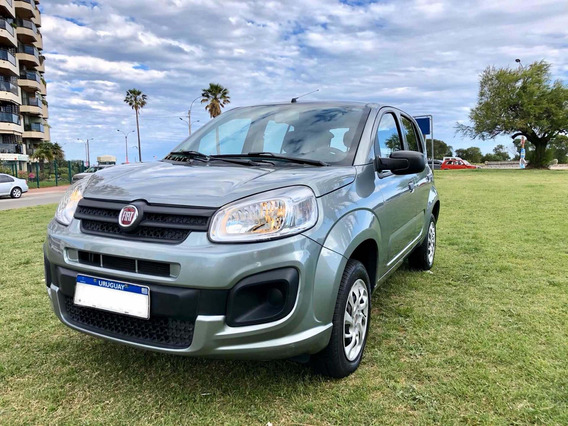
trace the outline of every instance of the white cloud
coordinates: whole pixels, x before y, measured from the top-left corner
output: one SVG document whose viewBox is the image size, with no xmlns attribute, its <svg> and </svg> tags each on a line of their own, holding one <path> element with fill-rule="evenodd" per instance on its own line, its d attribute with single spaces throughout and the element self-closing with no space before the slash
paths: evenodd
<svg viewBox="0 0 568 426">
<path fill-rule="evenodd" d="M 564 1 L 472 0 L 413 0 L 376 2 L 327 0 L 249 0 L 112 0 L 85 1 L 54 0 L 42 2 L 44 42 L 52 140 L 64 143 L 70 159 L 84 156 L 83 146 L 72 142 L 78 137 L 95 137 L 92 156 L 114 152 L 121 158 L 124 146 L 116 128 L 134 129 L 134 114 L 123 101 L 125 90 L 136 86 L 149 95 L 149 103 L 141 115 L 143 152 L 160 157 L 186 135 L 187 127 L 179 118 L 209 82 L 219 82 L 230 89 L 233 106 L 284 100 L 319 87 L 312 99 L 346 99 L 395 104 L 413 114 L 434 114 L 436 135 L 456 148 L 479 144 L 485 152 L 491 149 L 491 143 L 463 140 L 454 136 L 455 122 L 467 120 L 468 109 L 476 102 L 478 75 L 488 65 L 516 67 L 514 59 L 518 57 L 526 64 L 542 58 L 552 63 L 556 77 L 566 79 L 568 72 L 568 12 Z M 203 123 L 209 119 L 202 106 L 196 102 L 192 118 Z"/>
</svg>

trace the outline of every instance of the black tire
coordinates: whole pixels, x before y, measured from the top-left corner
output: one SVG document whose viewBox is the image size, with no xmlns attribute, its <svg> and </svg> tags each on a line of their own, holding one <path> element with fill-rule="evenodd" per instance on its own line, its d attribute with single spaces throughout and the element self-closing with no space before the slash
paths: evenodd
<svg viewBox="0 0 568 426">
<path fill-rule="evenodd" d="M 364 351 L 367 339 L 370 321 L 370 317 L 371 309 L 370 305 L 371 299 L 370 282 L 368 274 L 365 268 L 361 262 L 350 259 L 347 263 L 342 278 L 335 307 L 332 323 L 333 325 L 331 337 L 327 347 L 312 357 L 310 362 L 315 371 L 323 375 L 334 378 L 342 378 L 351 374 L 359 367 Z M 362 281 L 366 291 L 367 299 L 366 318 L 364 313 L 361 312 L 360 318 L 365 318 L 364 335 L 362 341 L 362 345 L 353 360 L 348 359 L 345 346 L 346 342 L 345 337 L 345 315 L 347 308 L 347 302 L 352 290 L 362 289 Z M 352 337 L 352 340 L 360 341 Z"/>
<path fill-rule="evenodd" d="M 22 196 L 22 192 L 21 188 L 17 187 L 13 187 L 10 193 L 11 198 L 19 198 Z"/>
<path fill-rule="evenodd" d="M 409 256 L 409 263 L 411 268 L 421 270 L 430 270 L 432 267 L 434 262 L 436 247 L 436 238 L 437 234 L 436 227 L 436 218 L 432 215 L 431 215 L 427 230 L 426 236 L 421 244 L 415 248 Z M 429 250 L 432 239 L 433 239 L 433 251 L 431 255 Z"/>
</svg>

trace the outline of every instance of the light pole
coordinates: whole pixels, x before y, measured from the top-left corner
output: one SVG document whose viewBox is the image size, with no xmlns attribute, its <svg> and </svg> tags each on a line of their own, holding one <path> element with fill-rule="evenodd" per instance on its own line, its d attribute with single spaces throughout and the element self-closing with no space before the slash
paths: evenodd
<svg viewBox="0 0 568 426">
<path fill-rule="evenodd" d="M 183 121 L 188 124 L 189 132 L 189 136 L 191 136 L 191 126 L 195 123 L 197 123 L 201 120 L 196 120 L 192 122 L 191 123 L 182 117 L 179 117 L 180 120 Z"/>
<path fill-rule="evenodd" d="M 514 60 L 516 61 L 514 62 L 518 63 L 521 69 L 524 69 L 524 67 L 522 63 L 521 64 L 521 59 L 518 58 Z"/>
<path fill-rule="evenodd" d="M 188 117 L 187 124 L 188 122 L 188 132 L 190 137 L 192 132 L 191 129 L 191 124 L 192 126 L 191 117 L 191 113 L 192 107 L 195 101 L 201 98 L 201 96 L 198 96 L 191 102 L 187 117 Z M 184 120 L 181 118 L 180 118 L 180 119 Z"/>
<path fill-rule="evenodd" d="M 128 156 L 128 152 L 127 139 L 129 134 L 134 132 L 134 130 L 127 132 L 127 133 L 118 129 L 117 128 L 117 132 L 119 132 L 123 134 L 125 138 L 125 164 L 127 164 L 129 163 Z"/>
<path fill-rule="evenodd" d="M 89 141 L 91 141 L 95 139 L 93 138 L 87 138 L 85 142 L 86 142 L 86 158 L 87 166 L 90 167 L 90 154 Z M 79 138 L 77 138 L 77 140 L 83 142 L 83 140 Z"/>
<path fill-rule="evenodd" d="M 138 157 L 140 157 L 138 146 L 134 145 L 131 147 L 135 148 L 138 153 Z M 136 161 L 136 156 L 135 159 Z"/>
</svg>

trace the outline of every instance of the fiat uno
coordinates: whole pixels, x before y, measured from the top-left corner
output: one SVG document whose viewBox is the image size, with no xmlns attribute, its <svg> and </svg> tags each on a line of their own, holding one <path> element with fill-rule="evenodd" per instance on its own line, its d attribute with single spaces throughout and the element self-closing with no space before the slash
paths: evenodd
<svg viewBox="0 0 568 426">
<path fill-rule="evenodd" d="M 384 105 L 340 102 L 279 104 L 237 108 L 224 113 L 187 138 L 161 161 L 118 166 L 102 170 L 74 184 L 63 197 L 50 225 L 44 249 L 47 291 L 55 313 L 64 324 L 83 333 L 140 348 L 181 355 L 267 360 L 291 358 L 310 363 L 321 374 L 343 378 L 358 369 L 369 333 L 371 293 L 408 258 L 410 267 L 426 270 L 433 266 L 436 243 L 436 227 L 440 206 L 431 168 L 427 167 L 424 139 L 413 118 L 399 109 Z"/>
</svg>

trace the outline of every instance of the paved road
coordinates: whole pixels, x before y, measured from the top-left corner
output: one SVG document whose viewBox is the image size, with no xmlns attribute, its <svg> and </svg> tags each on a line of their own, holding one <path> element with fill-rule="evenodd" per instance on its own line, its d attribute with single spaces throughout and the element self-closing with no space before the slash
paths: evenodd
<svg viewBox="0 0 568 426">
<path fill-rule="evenodd" d="M 0 210 L 16 209 L 26 207 L 57 203 L 58 203 L 66 190 L 68 186 L 49 188 L 32 190 L 22 195 L 21 199 L 0 198 Z"/>
</svg>

